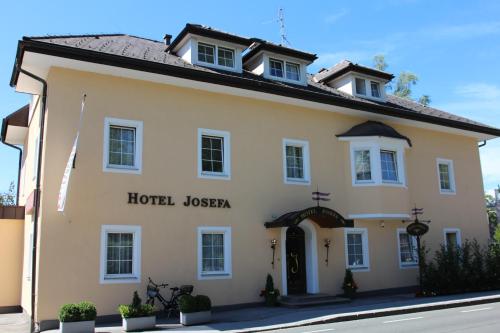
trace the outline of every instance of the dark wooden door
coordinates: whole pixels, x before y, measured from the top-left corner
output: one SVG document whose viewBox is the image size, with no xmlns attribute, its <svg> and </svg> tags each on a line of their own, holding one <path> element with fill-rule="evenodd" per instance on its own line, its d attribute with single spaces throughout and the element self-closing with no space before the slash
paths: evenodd
<svg viewBox="0 0 500 333">
<path fill-rule="evenodd" d="M 286 234 L 286 244 L 287 284 L 288 294 L 306 294 L 306 274 L 305 243 L 305 235 L 303 230 L 299 227 L 289 227 Z"/>
</svg>

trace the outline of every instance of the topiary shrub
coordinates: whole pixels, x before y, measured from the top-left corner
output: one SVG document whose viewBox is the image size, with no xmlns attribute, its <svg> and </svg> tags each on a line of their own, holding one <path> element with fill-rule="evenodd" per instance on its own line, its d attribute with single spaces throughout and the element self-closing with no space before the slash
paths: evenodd
<svg viewBox="0 0 500 333">
<path fill-rule="evenodd" d="M 265 289 L 261 291 L 260 296 L 265 298 L 265 301 L 266 305 L 271 306 L 275 306 L 279 305 L 278 299 L 280 295 L 280 294 L 279 290 L 274 288 L 274 284 L 272 276 L 269 273 L 266 278 L 266 284 Z"/>
<path fill-rule="evenodd" d="M 142 301 L 138 294 L 136 290 L 133 295 L 133 299 L 131 304 L 127 305 L 119 305 L 118 310 L 122 318 L 129 318 L 146 317 L 154 315 L 154 309 L 152 305 L 146 304 L 142 304 Z"/>
<path fill-rule="evenodd" d="M 198 311 L 210 311 L 211 309 L 211 301 L 209 297 L 204 295 L 198 295 L 194 297 L 195 299 L 197 310 Z"/>
<path fill-rule="evenodd" d="M 77 304 L 66 304 L 61 307 L 59 313 L 59 320 L 62 322 L 92 321 L 96 319 L 97 313 L 95 305 L 93 303 L 85 301 Z"/>
<path fill-rule="evenodd" d="M 349 268 L 345 270 L 345 275 L 343 283 L 342 288 L 344 291 L 344 295 L 348 298 L 354 298 L 358 287 L 355 281 L 354 280 L 352 272 Z"/>
<path fill-rule="evenodd" d="M 179 302 L 179 308 L 180 312 L 185 313 L 189 313 L 207 311 L 211 311 L 211 301 L 209 297 L 204 295 L 199 295 L 195 296 L 189 295 L 184 295 L 179 298 L 178 304 Z"/>
</svg>

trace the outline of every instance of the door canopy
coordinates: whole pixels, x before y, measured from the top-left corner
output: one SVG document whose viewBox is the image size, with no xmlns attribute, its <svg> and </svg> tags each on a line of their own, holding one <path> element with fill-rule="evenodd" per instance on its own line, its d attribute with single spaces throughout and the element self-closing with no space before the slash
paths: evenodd
<svg viewBox="0 0 500 333">
<path fill-rule="evenodd" d="M 346 227 L 353 228 L 353 220 L 344 219 L 344 217 L 337 212 L 329 208 L 319 206 L 315 206 L 303 210 L 291 212 L 284 214 L 273 221 L 264 223 L 266 228 L 273 228 L 297 226 L 306 219 L 312 220 L 322 228 L 341 228 Z"/>
</svg>

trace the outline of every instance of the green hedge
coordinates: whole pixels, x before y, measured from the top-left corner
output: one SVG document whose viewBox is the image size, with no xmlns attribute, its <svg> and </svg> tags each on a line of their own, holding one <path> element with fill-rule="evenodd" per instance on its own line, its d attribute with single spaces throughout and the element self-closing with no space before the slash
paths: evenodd
<svg viewBox="0 0 500 333">
<path fill-rule="evenodd" d="M 136 290 L 133 295 L 133 299 L 131 304 L 127 305 L 119 305 L 118 310 L 123 318 L 130 318 L 145 317 L 152 316 L 154 312 L 153 306 L 148 304 L 142 304 L 142 301 L 138 294 Z"/>
<path fill-rule="evenodd" d="M 96 319 L 97 313 L 95 305 L 93 303 L 84 301 L 79 303 L 66 304 L 61 307 L 59 313 L 59 321 L 63 322 L 91 321 Z"/>
<path fill-rule="evenodd" d="M 467 240 L 461 247 L 441 246 L 439 250 L 435 252 L 433 260 L 427 261 L 428 251 L 424 246 L 421 253 L 422 259 L 422 291 L 424 295 L 442 295 L 467 292 L 500 289 L 500 243 L 496 242 L 492 242 L 486 246 L 481 246 L 476 240 L 472 241 Z"/>
<path fill-rule="evenodd" d="M 187 313 L 199 312 L 206 311 L 211 311 L 211 301 L 209 297 L 204 295 L 199 295 L 195 296 L 189 295 L 182 295 L 179 300 L 179 308 L 180 312 Z"/>
</svg>

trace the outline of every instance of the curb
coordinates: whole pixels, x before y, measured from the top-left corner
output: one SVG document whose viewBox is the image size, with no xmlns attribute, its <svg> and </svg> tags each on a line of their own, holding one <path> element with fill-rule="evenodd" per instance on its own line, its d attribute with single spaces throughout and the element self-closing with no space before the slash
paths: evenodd
<svg viewBox="0 0 500 333">
<path fill-rule="evenodd" d="M 429 311 L 451 308 L 484 304 L 491 303 L 500 302 L 500 295 L 495 295 L 493 296 L 486 296 L 450 301 L 444 301 L 407 306 L 393 307 L 381 309 L 347 313 L 326 316 L 294 322 L 287 324 L 280 324 L 276 325 L 250 328 L 251 329 L 231 330 L 231 332 L 238 333 L 271 331 L 279 329 L 284 329 L 339 322 L 349 321 L 372 318 Z"/>
</svg>

